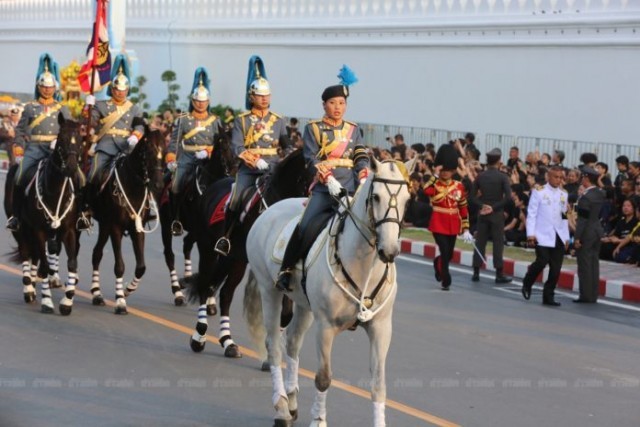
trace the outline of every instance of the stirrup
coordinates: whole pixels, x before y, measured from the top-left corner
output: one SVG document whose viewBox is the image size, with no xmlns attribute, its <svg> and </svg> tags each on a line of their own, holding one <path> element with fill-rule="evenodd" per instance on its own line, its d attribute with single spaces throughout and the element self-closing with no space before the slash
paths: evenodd
<svg viewBox="0 0 640 427">
<path fill-rule="evenodd" d="M 12 215 L 7 221 L 6 226 L 7 229 L 13 232 L 17 232 L 20 228 L 20 224 L 18 218 Z"/>
<path fill-rule="evenodd" d="M 285 292 L 291 292 L 292 290 L 290 286 L 291 277 L 294 270 L 287 268 L 278 273 L 277 279 L 274 285 L 277 290 Z"/>
<path fill-rule="evenodd" d="M 214 250 L 216 252 L 224 256 L 228 256 L 230 251 L 231 245 L 229 240 L 226 236 L 222 236 L 224 237 L 219 238 L 215 245 Z"/>
<path fill-rule="evenodd" d="M 180 236 L 182 235 L 184 231 L 183 226 L 180 221 L 176 220 L 174 220 L 171 225 L 171 232 L 173 236 Z"/>
<path fill-rule="evenodd" d="M 91 230 L 92 226 L 92 223 L 89 216 L 84 212 L 82 212 L 76 223 L 76 227 L 78 231 L 86 231 Z"/>
</svg>

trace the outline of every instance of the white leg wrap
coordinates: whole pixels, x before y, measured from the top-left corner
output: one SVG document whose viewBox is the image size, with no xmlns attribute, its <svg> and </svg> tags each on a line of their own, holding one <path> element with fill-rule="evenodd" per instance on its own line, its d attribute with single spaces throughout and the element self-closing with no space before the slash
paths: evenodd
<svg viewBox="0 0 640 427">
<path fill-rule="evenodd" d="M 48 278 L 44 278 L 42 282 L 41 289 L 42 298 L 41 301 L 41 305 L 46 306 L 52 308 L 54 308 L 51 296 L 51 290 L 50 290 Z"/>
<path fill-rule="evenodd" d="M 192 336 L 191 339 L 201 344 L 205 343 L 206 341 L 206 335 L 201 335 L 196 331 L 195 331 Z"/>
<path fill-rule="evenodd" d="M 30 269 L 30 273 L 31 277 L 33 280 L 37 280 L 37 271 L 38 267 L 37 264 L 31 264 Z"/>
<path fill-rule="evenodd" d="M 219 338 L 221 338 L 228 335 L 230 336 L 231 335 L 230 328 L 230 320 L 229 316 L 221 316 L 220 319 L 219 334 Z"/>
<path fill-rule="evenodd" d="M 33 277 L 31 273 L 31 266 L 29 261 L 26 261 L 22 262 L 22 273 L 23 277 Z"/>
<path fill-rule="evenodd" d="M 373 413 L 374 427 L 386 427 L 385 414 L 385 402 L 373 402 Z"/>
<path fill-rule="evenodd" d="M 274 407 L 276 406 L 280 398 L 285 398 L 283 399 L 288 400 L 284 385 L 283 379 L 283 375 L 280 366 L 271 365 L 270 368 L 271 376 L 273 391 L 273 396 L 272 398 Z"/>
<path fill-rule="evenodd" d="M 92 273 L 91 290 L 92 294 L 96 295 L 100 294 L 100 274 L 98 270 L 94 270 Z"/>
<path fill-rule="evenodd" d="M 323 392 L 316 390 L 315 398 L 311 410 L 312 419 L 317 420 L 326 420 L 326 407 L 327 389 Z"/>
<path fill-rule="evenodd" d="M 299 359 L 294 359 L 285 354 L 286 367 L 285 370 L 285 388 L 288 395 L 299 390 L 298 377 L 299 363 Z"/>
<path fill-rule="evenodd" d="M 124 298 L 123 279 L 121 276 L 120 278 L 116 278 L 116 287 L 115 285 L 116 293 L 116 298 Z"/>
<path fill-rule="evenodd" d="M 206 305 L 211 305 L 215 306 L 216 304 L 216 300 L 215 296 L 211 296 L 213 297 L 208 297 L 206 301 Z"/>
<path fill-rule="evenodd" d="M 179 287 L 179 285 L 177 273 L 175 269 L 170 272 L 170 280 L 172 288 L 175 287 Z"/>
<path fill-rule="evenodd" d="M 23 293 L 35 293 L 35 288 L 32 284 L 28 284 L 30 285 L 23 286 Z"/>
<path fill-rule="evenodd" d="M 189 277 L 192 276 L 192 263 L 190 259 L 185 259 L 185 268 L 184 275 L 185 277 Z"/>
<path fill-rule="evenodd" d="M 125 292 L 125 296 L 128 296 L 129 294 L 134 292 L 138 287 L 141 280 L 141 278 L 135 277 L 135 275 L 131 282 L 127 285 Z"/>
<path fill-rule="evenodd" d="M 54 275 L 58 273 L 59 269 L 59 256 L 55 254 L 47 253 L 47 260 L 49 267 L 52 271 Z"/>
<path fill-rule="evenodd" d="M 69 286 L 73 286 L 73 290 L 75 291 L 75 287 L 77 283 L 78 277 L 77 273 L 69 272 L 68 275 L 68 279 L 65 285 L 65 290 L 69 290 Z"/>
</svg>

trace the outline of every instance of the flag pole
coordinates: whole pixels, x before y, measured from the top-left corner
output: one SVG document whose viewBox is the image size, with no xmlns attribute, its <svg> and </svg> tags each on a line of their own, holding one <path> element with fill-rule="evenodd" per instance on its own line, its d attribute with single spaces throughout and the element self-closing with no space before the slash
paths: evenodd
<svg viewBox="0 0 640 427">
<path fill-rule="evenodd" d="M 90 89 L 90 95 L 94 96 L 94 88 L 96 75 L 99 38 L 98 26 L 101 15 L 104 15 L 104 10 L 105 0 L 97 0 L 96 12 L 96 16 L 93 27 L 93 58 L 91 70 Z M 93 127 L 92 118 L 94 105 L 89 105 L 87 111 L 86 130 L 84 144 L 83 157 L 82 161 L 83 167 L 87 172 L 89 152 L 92 142 L 92 133 Z"/>
</svg>

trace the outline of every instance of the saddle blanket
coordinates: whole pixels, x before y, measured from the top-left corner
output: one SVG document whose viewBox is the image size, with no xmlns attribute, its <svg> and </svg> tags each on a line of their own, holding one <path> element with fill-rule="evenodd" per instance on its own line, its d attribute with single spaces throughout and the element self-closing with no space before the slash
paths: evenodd
<svg viewBox="0 0 640 427">
<path fill-rule="evenodd" d="M 282 262 L 287 245 L 295 228 L 301 219 L 302 214 L 300 214 L 290 219 L 279 233 L 271 255 L 273 261 L 278 264 L 282 264 Z M 325 240 L 329 231 L 329 227 L 324 227 L 324 228 L 311 246 L 305 260 L 307 270 L 315 262 L 322 251 L 324 247 Z M 299 260 L 296 265 L 295 269 L 302 270 L 302 260 Z"/>
</svg>

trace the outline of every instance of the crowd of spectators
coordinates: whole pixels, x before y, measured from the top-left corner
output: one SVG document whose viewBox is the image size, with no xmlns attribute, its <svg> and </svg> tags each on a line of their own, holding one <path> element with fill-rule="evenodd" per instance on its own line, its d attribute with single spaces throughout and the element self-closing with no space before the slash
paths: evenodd
<svg viewBox="0 0 640 427">
<path fill-rule="evenodd" d="M 570 166 L 565 164 L 565 153 L 561 150 L 556 150 L 552 153 L 529 152 L 523 155 L 515 145 L 502 160 L 500 170 L 510 178 L 513 199 L 504 210 L 505 220 L 504 238 L 507 245 L 526 247 L 526 227 L 527 207 L 532 188 L 546 183 L 546 171 L 553 165 L 563 166 L 565 173 L 563 188 L 567 191 L 570 209 L 568 215 L 570 229 L 573 236 L 577 216 L 574 207 L 583 190 L 580 184 L 581 167 L 590 166 L 599 172 L 598 186 L 606 192 L 607 200 L 600 213 L 600 220 L 605 231 L 600 258 L 621 263 L 640 265 L 640 162 L 630 161 L 624 154 L 616 158 L 615 170 L 607 164 L 598 160 L 596 153 L 583 153 L 580 157 L 580 165 Z M 429 200 L 420 190 L 426 178 L 435 173 L 433 166 L 436 147 L 432 144 L 414 144 L 407 147 L 401 134 L 389 139 L 389 149 L 373 148 L 374 155 L 381 160 L 391 158 L 405 162 L 417 156 L 417 166 L 410 176 L 412 197 L 406 216 L 407 226 L 428 227 L 431 209 Z M 474 143 L 475 134 L 469 133 L 463 138 L 448 142 L 456 148 L 460 155 L 457 175 L 469 192 L 475 179 L 487 166 L 480 161 L 480 153 Z M 477 218 L 477 208 L 470 204 L 471 231 L 475 232 L 475 222 Z M 570 244 L 569 253 L 575 253 Z"/>
</svg>

